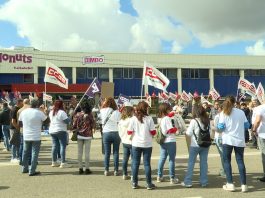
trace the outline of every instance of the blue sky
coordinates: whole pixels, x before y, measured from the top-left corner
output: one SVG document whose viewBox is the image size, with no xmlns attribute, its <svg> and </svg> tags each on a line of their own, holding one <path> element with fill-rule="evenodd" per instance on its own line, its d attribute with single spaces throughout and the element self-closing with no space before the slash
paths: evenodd
<svg viewBox="0 0 265 198">
<path fill-rule="evenodd" d="M 44 50 L 64 50 L 78 51 L 82 50 L 89 51 L 110 51 L 160 53 L 201 54 L 247 55 L 245 54 L 256 55 L 265 55 L 264 43 L 265 33 L 265 28 L 252 27 L 251 20 L 247 28 L 238 21 L 238 24 L 227 24 L 218 17 L 209 15 L 213 13 L 197 14 L 193 10 L 188 10 L 184 2 L 183 9 L 188 11 L 182 13 L 180 9 L 174 12 L 170 9 L 172 2 L 178 1 L 164 0 L 158 0 L 156 5 L 147 4 L 152 0 L 146 0 L 142 1 L 120 0 L 117 7 L 117 0 L 108 0 L 111 2 L 105 10 L 106 16 L 99 16 L 104 20 L 108 20 L 109 27 L 106 31 L 112 35 L 116 34 L 115 28 L 121 28 L 118 32 L 116 38 L 97 33 L 99 32 L 95 27 L 95 32 L 83 30 L 78 31 L 79 25 L 75 25 L 76 32 L 68 30 L 62 33 L 62 37 L 61 46 L 54 46 L 54 37 L 43 34 L 43 30 L 36 27 L 36 31 L 29 30 L 28 27 L 33 24 L 35 15 L 33 10 L 38 9 L 42 12 L 41 6 L 35 7 L 29 4 L 28 12 L 32 14 L 24 14 L 20 15 L 24 1 L 26 6 L 29 0 L 13 0 L 11 3 L 6 0 L 0 0 L 0 48 L 9 48 L 13 46 L 30 46 L 38 48 L 45 46 Z M 65 10 L 57 10 L 62 17 L 65 16 L 66 11 L 71 14 L 72 18 L 77 17 L 69 5 L 64 5 Z M 59 2 L 58 0 L 56 4 L 47 3 L 49 9 L 54 10 Z M 9 9 L 14 9 L 21 19 L 16 16 L 9 15 Z M 49 29 L 52 26 L 59 27 L 55 24 L 46 24 Z M 113 9 L 116 9 L 122 13 L 113 14 Z M 98 15 L 89 14 L 88 18 L 97 17 Z M 80 4 L 79 10 L 81 8 L 83 0 L 77 0 Z M 244 7 L 244 2 L 246 2 L 246 8 L 248 0 L 243 0 L 242 10 Z M 224 0 L 224 3 L 230 4 L 229 0 Z M 104 0 L 97 1 L 102 3 L 107 4 Z M 68 26 L 62 24 L 62 30 Z M 6 2 L 11 5 L 3 7 Z M 239 5 L 230 5 L 233 10 L 233 6 L 239 7 Z M 94 27 L 96 23 L 89 22 Z M 252 19 L 257 22 L 257 17 Z M 168 6 L 160 6 L 168 3 Z M 94 7 L 100 10 L 100 6 Z M 206 3 L 209 0 L 202 0 Z M 99 27 L 100 31 L 104 26 Z M 118 47 L 116 42 L 120 42 Z M 232 14 L 228 17 L 234 17 Z M 189 16 L 186 12 L 190 12 Z M 57 28 L 52 31 L 57 31 Z M 194 0 L 187 0 L 192 2 Z M 206 19 L 209 21 L 202 21 Z M 60 32 L 56 33 L 60 35 Z"/>
</svg>

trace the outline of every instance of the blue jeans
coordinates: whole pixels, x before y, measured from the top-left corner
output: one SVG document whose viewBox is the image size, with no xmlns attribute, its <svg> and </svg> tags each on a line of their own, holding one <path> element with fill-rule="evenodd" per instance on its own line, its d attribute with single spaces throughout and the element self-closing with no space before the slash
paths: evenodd
<svg viewBox="0 0 265 198">
<path fill-rule="evenodd" d="M 194 147 L 190 146 L 188 164 L 188 169 L 185 177 L 184 182 L 186 185 L 192 185 L 192 180 L 194 167 L 196 160 L 198 154 L 199 154 L 200 160 L 200 184 L 203 185 L 207 185 L 208 183 L 208 174 L 207 176 L 208 168 L 208 158 L 209 146 L 208 148 L 202 147 Z"/>
<path fill-rule="evenodd" d="M 232 173 L 231 160 L 231 156 L 233 149 L 235 150 L 235 154 L 236 160 L 238 167 L 240 175 L 241 186 L 242 185 L 246 185 L 246 171 L 244 161 L 244 147 L 239 147 L 223 144 L 223 149 L 224 167 L 226 175 L 227 183 L 233 183 Z"/>
<path fill-rule="evenodd" d="M 40 149 L 41 141 L 24 141 L 23 159 L 22 168 L 22 172 L 27 172 L 29 171 L 29 174 L 34 174 L 36 171 L 38 159 Z M 28 159 L 30 154 L 30 153 L 31 150 L 32 152 L 31 159 L 31 165 L 29 170 L 29 161 Z"/>
<path fill-rule="evenodd" d="M 20 165 L 22 165 L 23 159 L 23 153 L 24 141 L 23 134 L 21 134 L 21 138 L 19 150 L 19 155 Z M 31 158 L 32 152 L 30 149 L 29 153 L 30 151 L 29 156 L 28 160 L 30 166 L 31 164 Z"/>
<path fill-rule="evenodd" d="M 224 165 L 223 152 L 222 137 L 217 137 L 219 138 L 215 138 L 215 141 L 217 149 L 219 153 L 221 159 L 222 169 L 223 171 L 224 169 Z"/>
<path fill-rule="evenodd" d="M 131 153 L 132 155 L 132 145 L 128 144 L 123 144 L 123 160 L 122 164 L 123 170 L 123 175 L 126 175 L 127 177 L 128 173 L 127 171 L 128 161 L 129 160 Z"/>
<path fill-rule="evenodd" d="M 11 156 L 12 154 L 11 159 L 19 159 L 19 147 L 21 146 L 12 144 L 10 145 L 11 147 Z M 9 129 L 11 137 L 12 137 L 13 134 L 17 132 L 17 129 Z"/>
<path fill-rule="evenodd" d="M 8 151 L 11 149 L 11 146 L 9 142 L 10 140 L 10 130 L 9 132 L 10 126 L 8 125 L 2 125 L 2 132 L 4 140 L 4 145 Z"/>
<path fill-rule="evenodd" d="M 114 171 L 118 171 L 119 167 L 119 152 L 120 140 L 121 142 L 118 132 L 106 132 L 108 133 L 103 133 L 103 141 L 105 154 L 104 159 L 105 170 L 108 171 L 109 171 L 109 165 L 111 150 L 111 146 L 113 143 L 113 151 L 114 167 Z"/>
<path fill-rule="evenodd" d="M 163 177 L 163 170 L 165 162 L 167 158 L 168 155 L 169 157 L 169 174 L 170 178 L 174 179 L 175 177 L 175 166 L 176 148 L 176 142 L 169 142 L 160 145 L 160 158 L 158 164 L 158 177 Z"/>
<path fill-rule="evenodd" d="M 131 181 L 137 185 L 138 183 L 138 173 L 141 159 L 141 155 L 143 152 L 143 160 L 145 172 L 147 185 L 151 185 L 152 184 L 151 177 L 151 165 L 150 163 L 152 151 L 152 147 L 145 148 L 141 147 L 136 147 L 132 146 L 132 169 L 133 181 Z"/>
<path fill-rule="evenodd" d="M 58 152 L 60 152 L 61 160 L 62 163 L 65 163 L 66 153 L 67 137 L 67 132 L 63 131 L 61 131 L 59 132 L 50 134 L 52 138 L 52 162 L 57 162 Z"/>
</svg>

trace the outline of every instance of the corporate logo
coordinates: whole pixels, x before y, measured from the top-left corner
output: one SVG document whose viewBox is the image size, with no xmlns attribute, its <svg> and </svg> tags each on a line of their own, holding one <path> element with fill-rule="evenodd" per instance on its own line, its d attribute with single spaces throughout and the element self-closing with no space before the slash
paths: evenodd
<svg viewBox="0 0 265 198">
<path fill-rule="evenodd" d="M 61 74 L 57 72 L 58 71 L 53 68 L 49 67 L 47 73 L 47 75 L 51 76 L 55 78 L 59 81 L 64 84 L 66 84 L 66 80 Z"/>
<path fill-rule="evenodd" d="M 24 54 L 18 54 L 12 55 L 1 53 L 0 54 L 0 63 L 5 62 L 14 63 L 19 62 L 28 63 L 32 63 L 32 56 L 28 56 Z"/>
<path fill-rule="evenodd" d="M 85 64 L 95 64 L 95 63 L 97 64 L 104 63 L 104 55 L 100 55 L 102 56 L 86 56 L 82 58 L 82 63 Z"/>
</svg>

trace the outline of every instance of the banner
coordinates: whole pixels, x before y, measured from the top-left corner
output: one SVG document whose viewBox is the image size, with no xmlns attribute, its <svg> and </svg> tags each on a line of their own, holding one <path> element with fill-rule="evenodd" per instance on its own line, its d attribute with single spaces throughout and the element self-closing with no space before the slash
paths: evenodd
<svg viewBox="0 0 265 198">
<path fill-rule="evenodd" d="M 122 94 L 120 94 L 118 100 L 118 102 L 117 103 L 121 105 L 123 105 L 125 102 L 129 102 L 130 101 L 130 97 Z"/>
<path fill-rule="evenodd" d="M 48 82 L 54 84 L 55 84 L 63 88 L 68 89 L 68 80 L 65 76 L 62 70 L 55 65 L 47 61 L 46 62 L 46 71 L 45 73 L 44 82 Z"/>
<path fill-rule="evenodd" d="M 218 100 L 220 98 L 220 94 L 213 88 L 209 91 L 209 94 L 212 98 L 214 100 Z"/>
<path fill-rule="evenodd" d="M 236 101 L 240 102 L 240 101 L 245 99 L 246 98 L 245 93 L 246 95 L 246 91 L 244 90 L 238 89 L 237 94 Z"/>
<path fill-rule="evenodd" d="M 190 92 L 188 93 L 190 100 L 193 100 L 193 96 Z"/>
<path fill-rule="evenodd" d="M 143 76 L 142 85 L 148 85 L 153 86 L 157 88 L 165 91 L 169 84 L 169 79 L 162 73 L 154 67 L 146 62 L 144 64 Z"/>
<path fill-rule="evenodd" d="M 169 98 L 170 98 L 175 101 L 176 100 L 178 99 L 177 95 L 172 93 L 173 92 L 169 92 Z"/>
<path fill-rule="evenodd" d="M 47 101 L 52 102 L 52 96 L 47 94 L 43 93 L 43 101 Z"/>
<path fill-rule="evenodd" d="M 187 94 L 184 90 L 181 95 L 181 99 L 187 102 L 191 101 L 190 100 L 190 98 L 189 94 Z"/>
<path fill-rule="evenodd" d="M 85 95 L 86 95 L 91 98 L 93 98 L 95 93 L 97 93 L 101 92 L 101 86 L 97 78 L 95 78 L 90 85 L 85 93 Z"/>
<path fill-rule="evenodd" d="M 258 99 L 261 104 L 263 104 L 264 98 L 264 89 L 261 83 L 260 82 L 257 88 L 256 93 Z"/>
<path fill-rule="evenodd" d="M 256 97 L 256 89 L 254 83 L 250 83 L 248 80 L 241 78 L 240 77 L 238 84 L 238 89 L 242 89 L 242 90 L 246 91 L 246 93 L 254 97 L 255 95 Z"/>
</svg>

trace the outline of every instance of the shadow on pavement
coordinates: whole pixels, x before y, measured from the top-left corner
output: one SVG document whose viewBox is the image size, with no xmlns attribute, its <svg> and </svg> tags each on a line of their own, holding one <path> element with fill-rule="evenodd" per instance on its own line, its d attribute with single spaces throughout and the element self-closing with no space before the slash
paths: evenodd
<svg viewBox="0 0 265 198">
<path fill-rule="evenodd" d="M 5 190 L 11 188 L 8 186 L 0 186 L 0 190 Z"/>
</svg>

